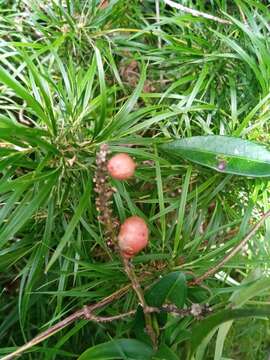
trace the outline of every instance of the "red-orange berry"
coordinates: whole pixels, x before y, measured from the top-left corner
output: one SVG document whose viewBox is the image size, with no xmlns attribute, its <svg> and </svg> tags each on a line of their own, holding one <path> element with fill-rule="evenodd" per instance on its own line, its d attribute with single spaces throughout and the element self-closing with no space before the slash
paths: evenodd
<svg viewBox="0 0 270 360">
<path fill-rule="evenodd" d="M 133 176 L 135 171 L 136 165 L 136 164 L 133 160 L 128 154 L 124 153 L 119 153 L 111 158 L 108 162 L 107 167 L 109 174 L 114 178 L 120 180 L 125 180 Z"/>
<path fill-rule="evenodd" d="M 143 219 L 137 216 L 133 216 L 126 219 L 124 223 L 121 225 L 120 230 L 118 237 L 118 242 L 120 250 L 122 254 L 125 258 L 131 258 L 147 246 L 149 233 L 147 225 Z"/>
</svg>

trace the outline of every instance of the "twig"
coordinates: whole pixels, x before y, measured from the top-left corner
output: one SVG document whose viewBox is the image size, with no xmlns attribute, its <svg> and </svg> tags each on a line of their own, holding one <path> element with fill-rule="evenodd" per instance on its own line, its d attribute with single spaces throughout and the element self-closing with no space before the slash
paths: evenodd
<svg viewBox="0 0 270 360">
<path fill-rule="evenodd" d="M 247 26 L 248 26 L 248 23 L 244 13 L 241 7 L 242 6 L 237 5 L 241 16 L 242 18 L 243 23 Z"/>
<path fill-rule="evenodd" d="M 212 312 L 212 308 L 207 304 L 202 304 L 202 305 L 195 303 L 189 307 L 184 309 L 180 309 L 176 306 L 172 304 L 166 305 L 168 304 L 163 305 L 160 309 L 160 313 L 161 312 L 171 313 L 177 316 L 183 317 L 188 316 L 193 316 L 198 319 L 200 319 Z"/>
<path fill-rule="evenodd" d="M 201 17 L 218 22 L 224 24 L 232 24 L 231 21 L 225 20 L 207 13 L 206 13 L 192 9 L 182 5 L 170 0 L 164 0 L 164 4 L 165 3 L 170 6 L 177 9 L 190 14 L 196 17 Z"/>
<path fill-rule="evenodd" d="M 93 305 L 87 305 L 40 334 L 24 345 L 20 347 L 15 351 L 8 355 L 4 356 L 1 360 L 11 360 L 20 355 L 27 350 L 47 339 L 77 320 L 81 318 L 99 323 L 104 323 L 122 319 L 133 315 L 136 313 L 137 309 L 130 310 L 129 312 L 107 317 L 97 316 L 93 314 L 93 310 L 100 308 L 124 295 L 130 287 L 130 284 Z M 159 308 L 155 307 L 145 306 L 145 315 L 150 316 L 151 313 L 160 313 L 162 312 L 171 313 L 177 316 L 183 317 L 188 316 L 193 316 L 199 320 L 213 311 L 208 305 L 193 304 L 189 308 L 181 309 L 172 304 L 165 304 Z"/>
<path fill-rule="evenodd" d="M 113 316 L 108 317 L 96 316 L 90 312 L 89 311 L 87 307 L 84 311 L 84 315 L 87 320 L 89 320 L 94 321 L 98 323 L 102 323 L 111 322 L 117 320 L 124 319 L 122 318 L 128 317 L 135 314 L 136 312 L 136 310 L 135 309 L 130 311 L 129 312 L 120 314 Z"/>
<path fill-rule="evenodd" d="M 218 271 L 235 255 L 242 249 L 257 231 L 268 217 L 270 216 L 270 210 L 264 214 L 261 218 L 253 227 L 250 231 L 236 247 L 231 250 L 228 255 L 223 258 L 217 265 L 210 269 L 204 274 L 196 279 L 189 282 L 189 285 L 197 285 L 204 281 L 206 279 L 214 274 Z"/>
<path fill-rule="evenodd" d="M 101 0 L 101 1 L 98 7 L 100 9 L 106 9 L 109 5 L 109 1 L 107 0 Z"/>
<path fill-rule="evenodd" d="M 146 330 L 152 342 L 154 348 L 158 347 L 157 346 L 157 340 L 155 332 L 152 326 L 152 320 L 150 312 L 151 312 L 145 300 L 143 292 L 137 277 L 132 266 L 132 265 L 129 260 L 122 256 L 123 263 L 125 271 L 127 275 L 131 282 L 133 289 L 136 294 L 143 309 L 145 318 Z"/>
<path fill-rule="evenodd" d="M 131 285 L 129 285 L 117 291 L 95 304 L 88 305 L 77 311 L 40 334 L 31 340 L 27 343 L 17 349 L 17 350 L 10 354 L 0 359 L 3 360 L 12 360 L 16 356 L 17 356 L 55 334 L 77 320 L 83 318 L 87 318 L 86 313 L 91 314 L 93 311 L 106 305 L 123 296 L 127 292 Z"/>
</svg>

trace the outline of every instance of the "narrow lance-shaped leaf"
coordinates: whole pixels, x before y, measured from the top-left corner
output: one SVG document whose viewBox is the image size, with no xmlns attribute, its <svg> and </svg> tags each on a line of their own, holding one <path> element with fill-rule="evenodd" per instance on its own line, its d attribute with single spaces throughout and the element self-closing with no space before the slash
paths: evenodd
<svg viewBox="0 0 270 360">
<path fill-rule="evenodd" d="M 54 113 L 52 97 L 49 91 L 48 85 L 45 80 L 43 75 L 42 74 L 41 69 L 37 68 L 33 61 L 31 59 L 23 49 L 20 49 L 21 53 L 24 60 L 27 64 L 30 72 L 32 75 L 35 82 L 38 87 L 40 94 L 46 105 L 46 109 L 48 116 L 50 119 L 50 125 L 55 135 L 57 131 L 57 130 Z"/>
<path fill-rule="evenodd" d="M 234 292 L 230 298 L 231 303 L 235 306 L 239 307 L 246 303 L 249 300 L 265 291 L 268 291 L 270 287 L 270 277 L 265 277 L 261 279 L 257 278 L 251 283 L 246 284 L 246 279 L 242 282 L 247 286 L 242 287 Z M 215 360 L 219 360 L 222 356 L 224 344 L 228 333 L 230 329 L 233 324 L 233 319 L 221 325 L 218 332 L 215 350 Z"/>
<path fill-rule="evenodd" d="M 46 114 L 45 114 L 41 105 L 19 82 L 15 79 L 1 66 L 0 67 L 0 81 L 12 89 L 18 97 L 20 97 L 24 100 L 25 100 L 28 105 L 40 118 L 43 122 L 45 122 L 49 129 L 51 129 L 51 125 L 47 118 Z"/>
<path fill-rule="evenodd" d="M 61 254 L 62 251 L 70 239 L 72 235 L 74 230 L 81 219 L 81 217 L 86 207 L 90 200 L 89 198 L 91 189 L 90 186 L 87 186 L 82 197 L 81 197 L 80 201 L 70 222 L 67 227 L 64 235 L 61 239 L 54 253 L 47 266 L 46 271 L 46 273 L 49 269 L 51 267 Z"/>
<path fill-rule="evenodd" d="M 193 354 L 206 336 L 214 329 L 219 325 L 223 323 L 231 320 L 244 318 L 251 317 L 270 317 L 270 310 L 267 306 L 263 308 L 252 308 L 240 309 L 224 310 L 217 313 L 208 317 L 201 321 L 197 325 L 192 328 L 191 337 L 191 353 Z"/>
<path fill-rule="evenodd" d="M 141 73 L 140 78 L 136 87 L 131 95 L 115 116 L 112 122 L 108 123 L 108 125 L 104 127 L 100 135 L 103 139 L 107 137 L 114 132 L 118 130 L 122 130 L 127 127 L 128 128 L 134 123 L 134 119 L 131 121 L 130 114 L 134 108 L 143 89 L 144 84 L 146 77 L 146 68 L 144 64 L 142 64 Z M 140 116 L 137 117 L 140 118 Z"/>
<path fill-rule="evenodd" d="M 211 135 L 209 136 L 197 136 L 178 140 L 162 145 L 161 149 L 173 157 L 179 156 L 183 158 L 213 169 L 220 172 L 233 174 L 252 177 L 266 177 L 270 176 L 270 151 L 263 145 L 250 141 L 234 137 L 215 135 Z"/>
<path fill-rule="evenodd" d="M 35 211 L 41 207 L 46 202 L 51 191 L 57 180 L 57 173 L 51 175 L 49 179 L 40 184 L 39 190 L 33 197 L 32 189 L 25 195 L 24 199 L 17 208 L 12 215 L 10 221 L 0 229 L 0 247 L 4 246 L 26 223 L 31 218 Z"/>
<path fill-rule="evenodd" d="M 95 47 L 94 49 L 95 51 L 98 74 L 100 89 L 101 103 L 99 120 L 95 123 L 95 133 L 97 134 L 102 128 L 106 118 L 107 108 L 107 98 L 106 89 L 105 76 L 102 59 L 101 56 L 99 49 Z"/>
</svg>

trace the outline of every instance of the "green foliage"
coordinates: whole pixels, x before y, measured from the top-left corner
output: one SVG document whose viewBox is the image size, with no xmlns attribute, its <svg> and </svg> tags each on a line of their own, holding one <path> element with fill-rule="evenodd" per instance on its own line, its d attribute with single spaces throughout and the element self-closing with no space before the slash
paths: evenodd
<svg viewBox="0 0 270 360">
<path fill-rule="evenodd" d="M 96 154 L 101 144 L 107 143 L 112 153 L 127 152 L 137 161 L 136 178 L 126 182 L 110 181 L 115 190 L 113 197 L 113 215 L 122 221 L 128 216 L 137 215 L 147 220 L 151 234 L 148 248 L 134 259 L 135 270 L 150 305 L 160 306 L 166 301 L 185 309 L 195 303 L 211 305 L 214 314 L 201 319 L 160 314 L 152 315 L 153 326 L 160 340 L 159 348 L 155 353 L 149 345 L 139 307 L 136 316 L 108 323 L 97 323 L 80 320 L 24 353 L 24 359 L 117 358 L 187 359 L 193 351 L 195 359 L 233 358 L 249 360 L 266 358 L 269 345 L 268 311 L 269 287 L 270 220 L 258 231 L 245 248 L 202 286 L 190 286 L 189 281 L 203 274 L 222 259 L 247 234 L 251 227 L 269 207 L 269 180 L 268 160 L 269 126 L 270 85 L 269 58 L 269 10 L 264 1 L 250 0 L 182 1 L 183 5 L 229 20 L 231 24 L 226 25 L 172 9 L 161 0 L 137 1 L 112 0 L 102 8 L 99 0 L 35 1 L 1 1 L 0 6 L 0 193 L 0 355 L 8 354 L 27 341 L 86 304 L 93 304 L 129 284 L 118 255 L 108 247 L 103 226 L 99 222 L 95 201 L 94 182 Z M 131 288 L 122 298 L 96 311 L 97 316 L 114 316 L 137 308 L 138 301 Z M 222 174 L 217 172 L 216 156 L 230 157 Z M 181 155 L 176 159 L 161 148 L 175 146 L 173 152 Z M 231 156 L 236 147 L 242 154 L 232 161 Z M 211 167 L 207 168 L 188 163 L 185 158 Z M 251 179 L 236 174 L 259 176 Z M 242 316 L 248 316 L 247 320 L 235 320 Z M 196 140 L 196 151 L 191 151 Z M 253 160 L 252 170 L 248 165 Z"/>
<path fill-rule="evenodd" d="M 217 326 L 222 323 L 226 322 L 233 319 L 237 319 L 243 317 L 269 317 L 270 313 L 270 310 L 267 306 L 266 308 L 254 309 L 243 309 L 225 310 L 217 313 L 205 319 L 199 324 L 192 329 L 191 342 L 191 354 L 192 356 L 199 344 L 201 344 L 203 339 Z"/>
<path fill-rule="evenodd" d="M 256 143 L 238 138 L 218 135 L 213 135 L 211 136 L 198 136 L 174 141 L 163 145 L 162 149 L 173 156 L 179 155 L 184 158 L 189 160 L 214 169 L 221 172 L 239 175 L 255 177 L 270 177 L 270 152 L 264 147 Z"/>
<path fill-rule="evenodd" d="M 121 339 L 117 340 L 113 340 L 109 342 L 95 346 L 85 351 L 77 360 L 87 360 L 94 359 L 98 360 L 121 359 L 139 359 L 137 360 L 144 359 L 148 360 L 152 359 L 153 351 L 150 346 L 148 346 L 136 340 L 128 339 Z"/>
<path fill-rule="evenodd" d="M 167 300 L 171 303 L 176 305 L 180 308 L 184 306 L 186 299 L 186 291 L 187 293 L 185 275 L 178 271 L 176 271 L 164 276 L 145 294 L 147 303 L 151 306 L 159 307 L 163 305 Z"/>
</svg>

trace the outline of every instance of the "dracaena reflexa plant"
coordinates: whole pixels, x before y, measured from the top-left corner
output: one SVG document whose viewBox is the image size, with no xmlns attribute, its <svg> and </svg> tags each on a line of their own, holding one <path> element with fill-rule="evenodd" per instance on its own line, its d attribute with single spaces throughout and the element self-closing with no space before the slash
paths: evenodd
<svg viewBox="0 0 270 360">
<path fill-rule="evenodd" d="M 268 180 L 269 34 L 269 9 L 260 1 L 186 1 L 179 12 L 179 2 L 151 1 L 98 0 L 32 1 L 0 1 L 0 254 L 0 358 L 49 328 L 37 347 L 30 346 L 25 358 L 59 359 L 71 356 L 82 359 L 103 357 L 160 358 L 224 358 L 267 358 L 267 310 L 264 306 L 269 295 L 268 262 L 268 226 L 259 228 L 268 215 L 262 215 L 269 207 Z M 123 153 L 129 165 L 121 169 L 96 162 L 103 145 L 108 145 L 108 159 Z M 57 332 L 52 326 L 60 323 L 62 331 Z"/>
</svg>

